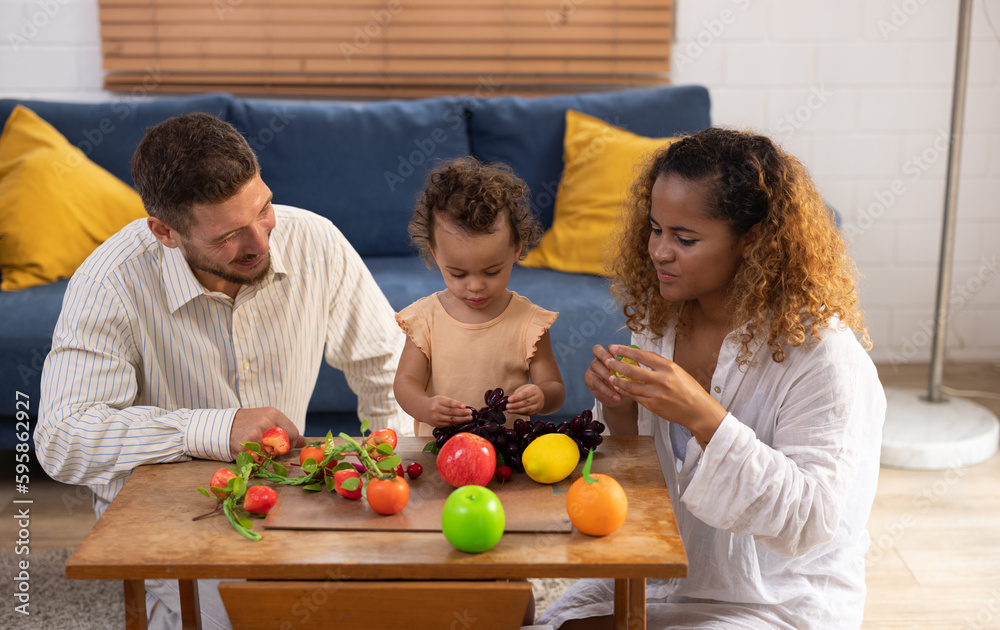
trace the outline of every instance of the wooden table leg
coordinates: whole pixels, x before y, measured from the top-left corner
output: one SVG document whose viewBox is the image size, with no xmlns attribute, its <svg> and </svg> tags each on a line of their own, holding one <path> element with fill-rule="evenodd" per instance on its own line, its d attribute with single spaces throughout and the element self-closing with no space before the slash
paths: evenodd
<svg viewBox="0 0 1000 630">
<path fill-rule="evenodd" d="M 628 630 L 629 614 L 629 580 L 625 579 L 615 579 L 614 604 L 615 630 Z"/>
<path fill-rule="evenodd" d="M 127 630 L 147 630 L 147 614 L 145 596 L 145 581 L 141 580 L 124 580 L 124 590 L 125 622 Z"/>
<path fill-rule="evenodd" d="M 628 579 L 628 608 L 629 630 L 646 630 L 646 611 L 645 588 L 646 582 L 645 578 Z"/>
<path fill-rule="evenodd" d="M 180 595 L 182 628 L 185 630 L 201 630 L 202 626 L 202 620 L 200 610 L 199 594 L 197 580 L 178 580 L 178 586 Z"/>
</svg>

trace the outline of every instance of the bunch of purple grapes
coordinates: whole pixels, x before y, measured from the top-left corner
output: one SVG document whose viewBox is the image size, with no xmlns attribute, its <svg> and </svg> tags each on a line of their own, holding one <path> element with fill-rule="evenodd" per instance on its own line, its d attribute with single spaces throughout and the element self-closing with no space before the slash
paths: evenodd
<svg viewBox="0 0 1000 630">
<path fill-rule="evenodd" d="M 521 460 L 524 449 L 537 437 L 550 433 L 564 433 L 576 442 L 582 458 L 586 457 L 589 450 L 597 448 L 603 441 L 604 424 L 593 419 L 591 410 L 585 410 L 571 420 L 562 422 L 557 425 L 553 422 L 539 421 L 530 422 L 522 418 L 515 419 L 512 427 L 505 427 L 506 418 L 503 412 L 506 408 L 507 400 L 502 388 L 486 391 L 484 398 L 487 405 L 479 409 L 472 408 L 472 421 L 446 427 L 436 427 L 433 431 L 435 453 L 454 435 L 463 432 L 473 433 L 490 441 L 505 464 L 514 470 L 523 471 Z"/>
</svg>

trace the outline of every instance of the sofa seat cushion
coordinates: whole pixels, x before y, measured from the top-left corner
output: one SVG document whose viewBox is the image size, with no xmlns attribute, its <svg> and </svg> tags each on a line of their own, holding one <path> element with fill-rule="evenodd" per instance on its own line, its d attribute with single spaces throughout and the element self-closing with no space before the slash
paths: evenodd
<svg viewBox="0 0 1000 630">
<path fill-rule="evenodd" d="M 276 202 L 304 208 L 330 218 L 362 256 L 401 256 L 412 255 L 407 228 L 417 195 L 424 185 L 426 173 L 437 161 L 468 155 L 470 147 L 464 116 L 465 100 L 458 98 L 439 98 L 410 101 L 384 101 L 357 106 L 336 104 L 297 104 L 244 99 L 237 104 L 234 125 L 243 133 L 259 158 L 263 181 L 271 188 Z"/>
<path fill-rule="evenodd" d="M 11 416 L 16 415 L 14 390 L 27 394 L 31 416 L 36 415 L 40 392 L 40 377 L 44 360 L 51 347 L 53 331 L 61 309 L 68 279 L 14 292 L 0 292 L 0 341 L 4 359 L 0 363 L 0 383 L 4 383 L 10 395 L 0 400 L 0 415 Z"/>
<path fill-rule="evenodd" d="M 482 160 L 507 162 L 525 180 L 532 192 L 532 206 L 546 228 L 552 225 L 555 199 L 562 172 L 562 154 L 565 129 L 565 110 L 574 109 L 641 136 L 652 137 L 671 137 L 699 130 L 710 125 L 708 90 L 699 86 L 673 86 L 661 88 L 536 98 L 504 97 L 470 102 L 469 125 L 473 154 Z"/>
</svg>

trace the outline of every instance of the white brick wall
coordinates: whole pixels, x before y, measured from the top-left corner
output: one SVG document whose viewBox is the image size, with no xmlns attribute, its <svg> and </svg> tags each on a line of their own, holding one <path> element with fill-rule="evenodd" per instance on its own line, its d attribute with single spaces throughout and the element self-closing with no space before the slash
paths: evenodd
<svg viewBox="0 0 1000 630">
<path fill-rule="evenodd" d="M 765 132 L 803 160 L 827 200 L 841 212 L 850 248 L 862 275 L 861 296 L 875 345 L 872 356 L 879 361 L 928 361 L 930 353 L 929 323 L 933 318 L 941 230 L 958 4 L 953 0 L 847 0 L 835 3 L 806 0 L 679 0 L 674 64 L 676 84 L 706 84 L 713 96 L 713 122 Z M 1000 0 L 975 0 L 953 276 L 951 324 L 946 343 L 950 360 L 1000 360 L 1000 111 Z"/>
<path fill-rule="evenodd" d="M 879 361 L 927 361 L 931 344 L 926 329 L 933 316 L 946 157 L 938 133 L 948 133 L 958 5 L 954 0 L 678 0 L 673 82 L 707 85 L 713 97 L 714 123 L 753 129 L 769 134 L 805 162 L 823 195 L 841 212 L 850 247 L 861 272 L 862 301 L 876 345 L 872 355 Z M 975 0 L 953 283 L 953 319 L 948 338 L 949 359 L 1000 361 L 1000 34 L 1000 0 Z M 61 100 L 97 100 L 124 97 L 103 92 L 97 0 L 0 0 L 0 95 Z"/>
</svg>

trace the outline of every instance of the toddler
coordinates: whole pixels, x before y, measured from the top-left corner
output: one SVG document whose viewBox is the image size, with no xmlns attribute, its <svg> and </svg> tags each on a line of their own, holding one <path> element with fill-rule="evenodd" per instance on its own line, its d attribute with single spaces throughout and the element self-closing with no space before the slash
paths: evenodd
<svg viewBox="0 0 1000 630">
<path fill-rule="evenodd" d="M 507 288 L 513 266 L 540 239 L 541 227 L 527 204 L 527 186 L 504 165 L 485 165 L 469 156 L 447 163 L 431 172 L 408 228 L 411 238 L 429 266 L 434 263 L 441 272 L 447 289 L 416 301 L 395 316 L 407 336 L 394 383 L 394 394 L 401 408 L 414 418 L 415 436 L 430 436 L 433 428 L 471 421 L 473 408 L 483 407 L 485 391 L 501 387 L 508 396 L 507 415 L 527 416 L 552 413 L 563 405 L 565 390 L 547 332 L 559 314 L 542 309 Z"/>
</svg>

